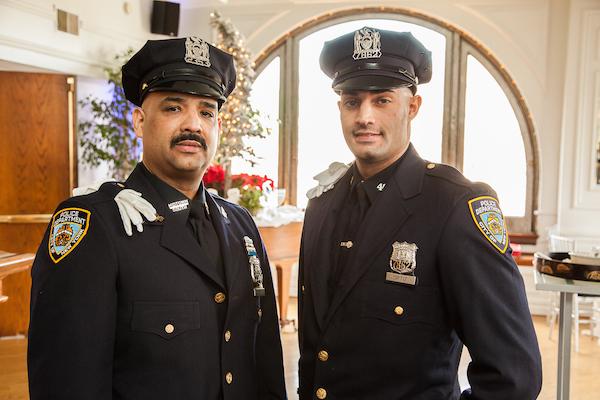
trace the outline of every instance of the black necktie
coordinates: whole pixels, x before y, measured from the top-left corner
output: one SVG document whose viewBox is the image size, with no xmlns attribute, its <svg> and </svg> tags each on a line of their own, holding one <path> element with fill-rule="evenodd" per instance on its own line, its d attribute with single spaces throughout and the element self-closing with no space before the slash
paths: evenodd
<svg viewBox="0 0 600 400">
<path fill-rule="evenodd" d="M 364 185 L 364 181 L 359 181 L 352 189 L 350 195 L 352 198 L 352 202 L 356 202 L 350 218 L 347 222 L 346 228 L 344 232 L 343 240 L 346 246 L 342 246 L 342 242 L 337 244 L 340 248 L 338 259 L 335 267 L 335 271 L 333 276 L 332 287 L 334 293 L 335 289 L 340 280 L 348 259 L 349 254 L 353 245 L 349 247 L 348 243 L 354 242 L 358 233 L 361 224 L 369 208 L 370 204 Z"/>
<path fill-rule="evenodd" d="M 196 200 L 191 202 L 189 222 L 193 230 L 200 245 L 207 254 L 209 259 L 217 271 L 224 283 L 225 282 L 225 278 L 219 241 L 218 237 L 209 216 L 205 211 L 205 207 L 201 202 Z"/>
</svg>

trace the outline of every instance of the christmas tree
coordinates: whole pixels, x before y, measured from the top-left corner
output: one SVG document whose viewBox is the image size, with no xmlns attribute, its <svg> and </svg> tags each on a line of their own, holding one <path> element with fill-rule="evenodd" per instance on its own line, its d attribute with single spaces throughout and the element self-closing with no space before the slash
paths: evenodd
<svg viewBox="0 0 600 400">
<path fill-rule="evenodd" d="M 214 161 L 225 168 L 225 184 L 229 183 L 231 174 L 231 158 L 240 157 L 252 165 L 256 164 L 257 157 L 251 147 L 245 145 L 244 138 L 255 137 L 265 138 L 270 133 L 268 128 L 263 128 L 258 118 L 260 114 L 257 110 L 253 109 L 249 101 L 250 94 L 255 77 L 254 65 L 251 52 L 244 48 L 245 39 L 230 21 L 223 18 L 216 10 L 211 15 L 211 26 L 217 30 L 218 34 L 217 41 L 214 45 L 218 48 L 233 55 L 235 68 L 237 72 L 237 82 L 235 90 L 231 93 L 221 109 L 219 115 L 222 121 L 222 136 L 215 157 Z"/>
</svg>

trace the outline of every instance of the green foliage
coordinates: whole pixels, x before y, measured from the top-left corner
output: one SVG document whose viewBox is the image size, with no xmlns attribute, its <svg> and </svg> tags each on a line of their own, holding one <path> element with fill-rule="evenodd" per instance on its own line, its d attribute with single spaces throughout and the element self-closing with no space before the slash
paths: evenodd
<svg viewBox="0 0 600 400">
<path fill-rule="evenodd" d="M 83 151 L 82 158 L 83 162 L 97 168 L 102 162 L 107 162 L 114 178 L 120 181 L 124 181 L 140 159 L 142 144 L 135 135 L 131 118 L 131 112 L 134 106 L 126 100 L 123 89 L 121 73 L 121 66 L 130 59 L 133 53 L 131 48 L 115 56 L 116 67 L 103 69 L 108 73 L 108 82 L 111 86 L 112 94 L 111 102 L 89 96 L 79 102 L 81 106 L 90 110 L 91 120 L 80 121 L 78 132 L 78 141 Z"/>
<path fill-rule="evenodd" d="M 239 204 L 247 209 L 252 215 L 256 215 L 257 211 L 263 206 L 260 203 L 260 199 L 264 193 L 257 187 L 250 187 L 241 191 L 241 196 L 239 202 Z"/>
</svg>

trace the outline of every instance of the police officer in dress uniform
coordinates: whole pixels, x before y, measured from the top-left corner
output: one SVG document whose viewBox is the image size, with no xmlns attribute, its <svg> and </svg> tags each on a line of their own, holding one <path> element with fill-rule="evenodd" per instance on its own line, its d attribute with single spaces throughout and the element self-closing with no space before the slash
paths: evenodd
<svg viewBox="0 0 600 400">
<path fill-rule="evenodd" d="M 422 99 L 416 93 L 418 84 L 429 82 L 432 74 L 431 53 L 411 34 L 364 28 L 325 43 L 321 54 L 320 67 L 333 81 L 333 88 L 340 96 L 339 106 L 344 137 L 356 160 L 349 167 L 337 162 L 317 177 L 319 185 L 310 191 L 303 229 L 299 276 L 300 399 L 440 400 L 444 399 L 527 400 L 536 398 L 541 388 L 541 358 L 527 302 L 523 281 L 511 254 L 504 220 L 495 191 L 485 184 L 471 182 L 452 167 L 422 160 L 410 142 L 410 123 L 417 115 Z M 467 373 L 471 387 L 461 393 L 456 374 L 464 343 L 473 357 Z"/>
<path fill-rule="evenodd" d="M 232 57 L 196 37 L 150 41 L 123 66 L 123 83 L 127 99 L 139 107 L 132 113 L 135 132 L 144 141 L 144 158 L 124 184 L 105 183 L 96 193 L 68 199 L 58 206 L 38 251 L 32 270 L 31 319 L 29 334 L 28 363 L 31 399 L 225 399 L 286 399 L 279 326 L 268 259 L 258 231 L 247 210 L 208 193 L 200 181 L 215 153 L 221 127 L 218 110 L 235 86 L 236 76 Z M 123 222 L 131 230 L 126 216 L 134 208 L 144 211 L 147 221 L 132 221 L 143 232 L 125 233 Z M 141 199 L 140 192 L 155 208 Z"/>
</svg>

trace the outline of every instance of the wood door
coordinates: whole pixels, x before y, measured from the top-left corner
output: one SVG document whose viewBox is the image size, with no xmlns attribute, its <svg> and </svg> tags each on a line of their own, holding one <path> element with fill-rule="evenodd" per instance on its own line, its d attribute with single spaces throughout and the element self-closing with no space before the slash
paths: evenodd
<svg viewBox="0 0 600 400">
<path fill-rule="evenodd" d="M 65 75 L 10 72 L 0 70 L 0 250 L 13 253 L 36 253 L 51 217 L 59 202 L 69 197 L 75 183 L 74 100 L 74 78 Z M 9 297 L 7 301 L 0 304 L 0 336 L 10 336 L 27 333 L 29 321 L 29 309 L 31 281 L 29 269 L 6 277 L 3 281 L 3 293 Z"/>
</svg>

